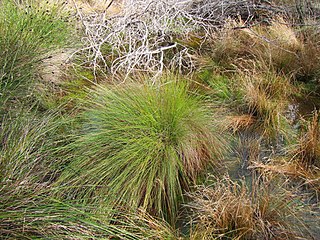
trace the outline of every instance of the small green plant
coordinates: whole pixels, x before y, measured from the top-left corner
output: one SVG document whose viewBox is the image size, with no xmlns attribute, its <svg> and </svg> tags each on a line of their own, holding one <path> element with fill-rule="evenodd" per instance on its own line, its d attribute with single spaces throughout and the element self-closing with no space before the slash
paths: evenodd
<svg viewBox="0 0 320 240">
<path fill-rule="evenodd" d="M 210 90 L 208 94 L 209 94 L 212 99 L 216 101 L 221 103 L 226 102 L 224 103 L 229 103 L 235 100 L 235 98 L 234 100 L 236 94 L 233 92 L 232 83 L 231 79 L 223 75 L 216 73 L 211 69 L 204 69 L 204 70 L 200 72 L 198 78 L 199 76 L 200 81 L 207 85 Z"/>
<path fill-rule="evenodd" d="M 112 88 L 100 87 L 93 91 L 87 107 L 80 117 L 82 127 L 74 143 L 66 147 L 70 152 L 70 163 L 62 175 L 60 181 L 67 186 L 73 186 L 68 194 L 74 197 L 85 195 L 113 196 L 135 208 L 141 207 L 158 216 L 173 220 L 177 211 L 178 203 L 182 198 L 183 190 L 187 189 L 191 182 L 195 183 L 199 173 L 218 158 L 222 150 L 220 136 L 213 123 L 214 116 L 201 97 L 193 95 L 188 92 L 188 86 L 184 83 L 166 81 L 162 84 L 153 86 L 138 84 Z"/>
</svg>

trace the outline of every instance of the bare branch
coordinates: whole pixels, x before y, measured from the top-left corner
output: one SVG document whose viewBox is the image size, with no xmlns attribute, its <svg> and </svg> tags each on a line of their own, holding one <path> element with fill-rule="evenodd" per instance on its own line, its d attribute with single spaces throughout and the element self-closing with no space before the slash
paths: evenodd
<svg viewBox="0 0 320 240">
<path fill-rule="evenodd" d="M 95 74 L 98 70 L 103 73 L 116 73 L 123 72 L 127 74 L 137 71 L 146 71 L 158 75 L 168 68 L 181 71 L 192 71 L 195 66 L 193 59 L 193 49 L 181 43 L 178 39 L 188 40 L 192 34 L 204 42 L 217 28 L 222 26 L 231 18 L 247 20 L 244 27 L 250 27 L 255 22 L 263 22 L 278 14 L 289 15 L 290 11 L 282 5 L 274 5 L 268 1 L 246 0 L 242 1 L 218 0 L 124 0 L 121 14 L 111 16 L 107 16 L 106 12 L 83 15 L 77 7 L 78 14 L 83 25 L 85 34 L 83 38 L 84 48 L 78 51 L 85 57 L 83 64 L 93 67 Z"/>
</svg>

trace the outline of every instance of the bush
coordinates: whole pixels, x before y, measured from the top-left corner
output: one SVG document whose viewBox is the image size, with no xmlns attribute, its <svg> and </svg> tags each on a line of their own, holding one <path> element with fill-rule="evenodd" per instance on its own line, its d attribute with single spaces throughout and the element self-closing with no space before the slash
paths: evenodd
<svg viewBox="0 0 320 240">
<path fill-rule="evenodd" d="M 69 186 L 75 186 L 77 191 L 72 190 L 71 196 L 81 194 L 90 195 L 94 193 L 109 196 L 117 196 L 117 200 L 123 201 L 135 208 L 141 207 L 158 216 L 173 220 L 177 210 L 177 203 L 182 197 L 183 190 L 188 188 L 190 181 L 195 182 L 198 174 L 218 157 L 221 151 L 221 144 L 212 120 L 213 116 L 201 97 L 188 94 L 188 85 L 183 83 L 171 82 L 166 82 L 160 86 L 140 85 L 135 85 L 110 89 L 105 87 L 99 87 L 93 92 L 86 110 L 81 114 L 82 128 L 76 141 L 67 147 L 71 152 L 71 162 L 59 181 Z"/>
</svg>

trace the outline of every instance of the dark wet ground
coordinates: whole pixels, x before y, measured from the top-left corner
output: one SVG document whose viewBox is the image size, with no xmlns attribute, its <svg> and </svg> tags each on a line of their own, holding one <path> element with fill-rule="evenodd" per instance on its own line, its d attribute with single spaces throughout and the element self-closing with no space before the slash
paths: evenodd
<svg viewBox="0 0 320 240">
<path fill-rule="evenodd" d="M 304 98 L 300 97 L 298 99 L 297 97 L 293 103 L 294 104 L 298 107 L 298 113 L 302 116 L 307 116 L 311 114 L 314 110 L 319 110 L 320 108 L 320 96 L 308 96 Z"/>
</svg>

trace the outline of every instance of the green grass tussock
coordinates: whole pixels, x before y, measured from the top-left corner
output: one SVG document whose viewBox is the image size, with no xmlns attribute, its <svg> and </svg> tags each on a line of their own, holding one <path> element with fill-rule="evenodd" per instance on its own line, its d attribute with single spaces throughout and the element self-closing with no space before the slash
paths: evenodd
<svg viewBox="0 0 320 240">
<path fill-rule="evenodd" d="M 35 187 L 25 186 L 23 192 L 8 188 L 6 192 L 2 191 L 0 198 L 0 231 L 1 239 L 7 240 L 20 239 L 125 239 L 129 240 L 152 239 L 176 239 L 176 234 L 167 223 L 160 221 L 149 216 L 144 213 L 135 212 L 135 213 L 120 211 L 116 212 L 105 205 L 102 208 L 96 205 L 84 204 L 80 204 L 68 201 L 62 201 L 56 198 L 51 197 L 50 189 L 46 189 L 40 186 Z M 112 215 L 117 215 L 117 218 L 113 218 Z"/>
<path fill-rule="evenodd" d="M 59 182 L 77 187 L 69 194 L 76 195 L 77 191 L 87 195 L 94 194 L 117 196 L 117 199 L 127 203 L 135 208 L 140 207 L 147 209 L 150 213 L 173 220 L 177 211 L 178 203 L 182 197 L 183 190 L 188 189 L 189 184 L 196 181 L 197 175 L 210 164 L 214 163 L 220 155 L 222 149 L 220 135 L 213 123 L 214 116 L 201 97 L 194 95 L 188 91 L 188 85 L 182 82 L 172 81 L 165 81 L 162 85 L 138 85 L 138 84 L 115 88 L 99 87 L 92 92 L 87 107 L 80 117 L 82 127 L 76 141 L 68 146 L 71 151 L 71 162 L 62 175 Z"/>
<path fill-rule="evenodd" d="M 66 18 L 63 9 L 64 3 L 57 3 L 53 5 L 49 4 L 39 4 L 33 1 L 27 1 L 19 4 L 15 1 L 7 0 L 3 0 L 0 4 L 0 50 L 1 54 L 0 65 L 0 103 L 5 108 L 9 108 L 9 100 L 13 101 L 17 104 L 17 99 L 21 98 L 25 100 L 32 90 L 35 75 L 41 59 L 48 56 L 50 52 L 60 47 L 66 46 L 70 37 L 71 25 L 65 22 Z"/>
<path fill-rule="evenodd" d="M 215 239 L 249 240 L 294 239 L 318 239 L 319 233 L 320 149 L 319 102 L 320 70 L 320 5 L 311 0 L 233 1 L 126 1 L 0 0 L 0 239 L 106 239 L 143 240 L 188 239 L 192 240 Z"/>
<path fill-rule="evenodd" d="M 8 113 L 2 121 L 0 131 L 0 233 L 1 239 L 108 239 L 114 237 L 122 239 L 165 239 L 161 236 L 171 236 L 172 240 L 176 234 L 167 223 L 156 219 L 144 213 L 126 211 L 124 208 L 112 209 L 114 207 L 105 203 L 101 206 L 96 204 L 81 204 L 77 201 L 66 201 L 53 196 L 56 191 L 63 191 L 60 185 L 54 189 L 53 185 L 64 161 L 55 151 L 56 147 L 65 144 L 63 140 L 67 128 L 71 125 L 59 116 L 53 114 L 40 118 L 33 113 L 22 112 L 19 116 L 11 117 Z"/>
<path fill-rule="evenodd" d="M 23 112 L 16 116 L 7 114 L 2 120 L 0 128 L 0 167 L 0 182 L 3 187 L 9 186 L 13 186 L 17 187 L 22 181 L 26 184 L 32 183 L 36 181 L 49 181 L 50 175 L 50 171 L 56 171 L 53 166 L 56 159 L 50 155 L 51 150 L 56 146 L 55 140 L 58 139 L 58 135 L 63 133 L 61 126 L 63 125 L 63 119 L 59 119 L 55 114 L 48 115 L 42 118 L 37 116 L 33 113 L 28 113 Z"/>
</svg>

